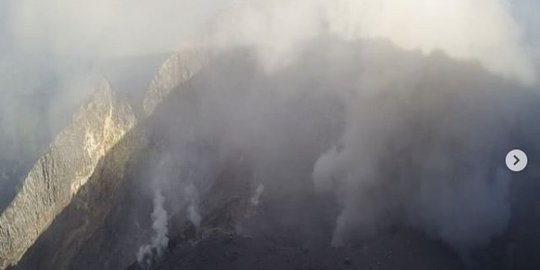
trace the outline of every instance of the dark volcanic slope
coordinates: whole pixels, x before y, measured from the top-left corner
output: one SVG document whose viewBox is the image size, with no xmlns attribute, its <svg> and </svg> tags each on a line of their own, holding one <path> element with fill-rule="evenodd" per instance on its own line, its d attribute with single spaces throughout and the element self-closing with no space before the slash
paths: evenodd
<svg viewBox="0 0 540 270">
<path fill-rule="evenodd" d="M 463 269 L 459 259 L 439 245 L 413 233 L 395 232 L 367 241 L 358 246 L 341 248 L 319 247 L 306 247 L 294 245 L 287 245 L 286 241 L 280 242 L 275 240 L 281 236 L 262 238 L 253 238 L 234 235 L 214 234 L 198 243 L 196 247 L 190 246 L 180 246 L 174 249 L 160 262 L 153 269 L 190 270 L 203 269 L 207 270 L 250 269 L 270 270 L 275 269 L 321 270 L 344 269 L 416 269 L 420 270 L 437 269 Z M 141 269 L 135 265 L 127 269 Z"/>
</svg>

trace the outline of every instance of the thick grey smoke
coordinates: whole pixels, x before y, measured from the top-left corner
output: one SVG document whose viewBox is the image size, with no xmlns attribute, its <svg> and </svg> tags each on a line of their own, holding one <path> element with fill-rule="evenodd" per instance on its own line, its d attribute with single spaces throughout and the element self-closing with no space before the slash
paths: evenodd
<svg viewBox="0 0 540 270">
<path fill-rule="evenodd" d="M 346 244 L 349 237 L 368 236 L 391 224 L 400 223 L 419 228 L 434 237 L 440 239 L 461 250 L 487 243 L 489 239 L 505 230 L 510 218 L 510 176 L 503 163 L 490 161 L 496 155 L 502 156 L 505 148 L 510 142 L 506 130 L 511 126 L 498 123 L 497 118 L 504 119 L 504 114 L 498 113 L 485 101 L 476 99 L 477 94 L 486 100 L 505 93 L 500 89 L 481 89 L 485 87 L 492 87 L 490 77 L 480 73 L 465 74 L 452 68 L 446 69 L 442 58 L 433 55 L 429 63 L 400 59 L 400 67 L 394 66 L 395 59 L 374 59 L 364 58 L 364 64 L 370 65 L 358 74 L 364 86 L 357 88 L 355 96 L 347 105 L 346 127 L 343 136 L 321 156 L 315 164 L 313 176 L 316 187 L 321 190 L 334 190 L 343 209 L 337 220 L 333 241 L 335 245 Z M 507 109 L 506 114 L 511 115 L 516 113 Z M 454 85 L 449 81 L 453 79 L 459 80 Z M 417 68 L 427 69 L 418 74 Z M 480 88 L 472 89 L 470 83 Z M 376 74 L 384 70 L 382 75 Z"/>
<path fill-rule="evenodd" d="M 469 1 L 431 2 L 410 0 L 401 2 L 385 1 L 264 1 L 240 2 L 228 13 L 222 14 L 210 37 L 210 44 L 227 49 L 236 46 L 252 47 L 260 64 L 268 74 L 288 71 L 300 61 L 316 37 L 323 35 L 346 41 L 380 39 L 390 41 L 396 48 L 418 52 L 406 57 L 394 52 L 361 47 L 344 49 L 363 51 L 352 55 L 361 64 L 348 66 L 356 73 L 357 79 L 327 77 L 329 86 L 342 85 L 342 89 L 323 89 L 343 104 L 345 110 L 343 135 L 319 157 L 314 165 L 313 180 L 317 189 L 335 192 L 342 209 L 337 221 L 333 241 L 335 245 L 347 244 L 347 239 L 368 236 L 390 225 L 397 224 L 415 227 L 462 251 L 484 244 L 507 228 L 510 217 L 510 178 L 502 163 L 491 162 L 493 155 L 500 155 L 510 143 L 506 130 L 512 125 L 498 125 L 496 116 L 515 115 L 516 111 L 497 112 L 482 99 L 504 98 L 506 91 L 526 91 L 517 85 L 506 85 L 506 78 L 531 86 L 536 80 L 535 64 L 531 61 L 532 49 L 522 37 L 523 30 L 513 18 L 509 3 L 502 1 Z M 243 115 L 237 119 L 238 109 L 228 108 L 219 112 L 235 130 L 233 141 L 250 142 L 241 131 L 246 123 L 261 121 Z M 278 94 L 290 102 L 308 90 L 295 88 L 286 90 L 277 87 L 269 91 L 292 91 Z M 478 62 L 479 66 L 467 65 L 463 68 L 472 72 L 467 75 L 446 62 L 450 60 Z M 347 53 L 337 53 L 338 48 L 325 48 L 336 66 L 342 65 Z M 246 114 L 256 115 L 265 104 L 244 109 Z M 263 148 L 268 142 L 258 141 L 249 143 Z M 234 104 L 251 104 L 241 96 Z M 463 97 L 468 95 L 477 97 L 474 104 Z M 289 150 L 281 149 L 278 155 L 284 157 Z M 329 75 L 327 70 L 319 70 L 321 74 Z M 303 75 L 292 73 L 300 80 Z M 238 128 L 236 121 L 245 123 Z M 482 69 L 493 75 L 477 71 Z M 256 124 L 254 130 L 262 129 Z"/>
<path fill-rule="evenodd" d="M 254 46 L 267 69 L 272 70 L 287 64 L 302 48 L 303 43 L 324 32 L 329 32 L 347 40 L 370 39 L 379 38 L 388 40 L 404 50 L 418 50 L 426 54 L 439 50 L 443 51 L 451 57 L 460 60 L 476 60 L 487 69 L 502 76 L 520 80 L 525 83 L 533 83 L 536 76 L 533 63 L 529 60 L 531 48 L 521 39 L 523 31 L 511 15 L 511 6 L 504 0 L 487 0 L 430 1 L 412 0 L 396 1 L 349 0 L 327 1 L 321 0 L 275 1 L 256 0 L 258 1 L 239 1 L 233 10 L 222 15 L 211 35 L 212 43 L 224 46 L 237 45 Z"/>
<path fill-rule="evenodd" d="M 286 67 L 269 73 L 265 66 L 261 66 L 257 48 L 247 48 L 225 51 L 215 57 L 206 69 L 183 90 L 173 106 L 179 109 L 173 114 L 175 119 L 156 129 L 173 145 L 183 145 L 180 155 L 197 156 L 199 161 L 217 159 L 214 169 L 191 179 L 200 184 L 208 178 L 215 179 L 227 160 L 244 157 L 261 182 L 251 200 L 258 203 L 264 186 L 265 197 L 308 192 L 314 187 L 317 192 L 334 194 L 339 207 L 332 241 L 334 245 L 349 244 L 396 226 L 410 227 L 442 241 L 462 252 L 484 245 L 507 229 L 511 215 L 512 199 L 510 175 L 504 166 L 503 157 L 515 142 L 530 141 L 538 131 L 532 129 L 530 135 L 512 133 L 518 125 L 531 124 L 537 112 L 531 104 L 538 101 L 538 94 L 531 89 L 493 74 L 476 62 L 459 62 L 441 52 L 425 56 L 422 52 L 405 51 L 386 41 L 350 42 L 330 34 L 306 42 L 303 49 Z M 236 69 L 229 69 L 233 60 Z"/>
</svg>

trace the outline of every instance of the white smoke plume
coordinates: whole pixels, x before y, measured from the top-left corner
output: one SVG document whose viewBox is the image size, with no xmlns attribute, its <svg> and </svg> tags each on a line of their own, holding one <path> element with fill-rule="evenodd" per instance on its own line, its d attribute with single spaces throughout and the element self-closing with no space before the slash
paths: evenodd
<svg viewBox="0 0 540 270">
<path fill-rule="evenodd" d="M 164 207 L 165 198 L 160 191 L 156 190 L 153 201 L 153 205 L 154 209 L 151 215 L 152 219 L 152 227 L 153 233 L 151 243 L 147 245 L 140 247 L 137 256 L 137 261 L 141 266 L 148 267 L 152 265 L 154 261 L 162 256 L 164 251 L 167 247 L 169 239 L 168 236 L 168 219 L 167 212 Z"/>
<path fill-rule="evenodd" d="M 251 198 L 250 197 L 250 202 L 253 207 L 257 207 L 258 206 L 260 202 L 260 198 L 264 191 L 264 184 L 260 183 L 259 183 L 254 191 Z"/>
<path fill-rule="evenodd" d="M 187 207 L 187 219 L 197 228 L 201 227 L 200 226 L 201 220 L 201 216 L 199 212 L 198 205 L 199 201 L 197 188 L 192 184 L 188 184 L 185 189 L 184 191 L 188 206 Z"/>
</svg>

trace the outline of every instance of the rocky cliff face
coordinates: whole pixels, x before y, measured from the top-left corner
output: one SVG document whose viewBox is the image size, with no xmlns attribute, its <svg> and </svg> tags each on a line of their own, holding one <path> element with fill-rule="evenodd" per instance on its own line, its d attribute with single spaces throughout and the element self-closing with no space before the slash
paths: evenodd
<svg viewBox="0 0 540 270">
<path fill-rule="evenodd" d="M 74 115 L 72 123 L 61 132 L 50 145 L 48 149 L 36 163 L 25 179 L 19 192 L 0 217 L 0 270 L 17 263 L 26 251 L 51 224 L 59 213 L 70 204 L 71 200 L 87 182 L 97 169 L 101 159 L 136 125 L 136 119 L 129 104 L 125 103 L 117 97 L 107 82 L 103 82 L 85 105 Z"/>
<path fill-rule="evenodd" d="M 109 83 L 104 82 L 97 88 L 95 93 L 74 116 L 72 123 L 58 135 L 25 178 L 21 190 L 0 217 L 0 269 L 16 265 L 16 269 L 70 269 L 81 247 L 106 220 L 112 208 L 119 189 L 126 178 L 125 174 L 128 163 L 144 150 L 146 133 L 143 127 L 138 127 L 173 90 L 178 88 L 202 68 L 206 62 L 202 51 L 190 50 L 183 50 L 172 55 L 162 66 L 152 81 L 142 101 L 144 113 L 139 122 L 129 102 L 116 94 Z"/>
</svg>

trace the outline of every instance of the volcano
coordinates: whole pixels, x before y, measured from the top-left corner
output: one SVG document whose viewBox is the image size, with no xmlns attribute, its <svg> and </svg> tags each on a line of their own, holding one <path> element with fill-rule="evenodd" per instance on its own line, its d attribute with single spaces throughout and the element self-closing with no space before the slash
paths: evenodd
<svg viewBox="0 0 540 270">
<path fill-rule="evenodd" d="M 520 175 L 512 175 L 504 167 L 505 152 L 517 142 L 527 149 L 531 161 L 540 153 L 538 120 L 540 96 L 526 87 L 488 72 L 476 62 L 457 61 L 440 52 L 429 54 L 401 49 L 383 40 L 345 41 L 329 36 L 312 40 L 300 56 L 280 70 L 268 70 L 257 63 L 257 53 L 248 47 L 223 50 L 200 46 L 187 47 L 169 56 L 142 94 L 129 96 L 115 88 L 114 78 L 105 78 L 24 177 L 14 198 L 0 215 L 0 269 L 408 269 L 537 269 L 540 265 L 540 209 L 538 167 L 533 161 Z M 518 130 L 529 127 L 527 135 Z"/>
</svg>

